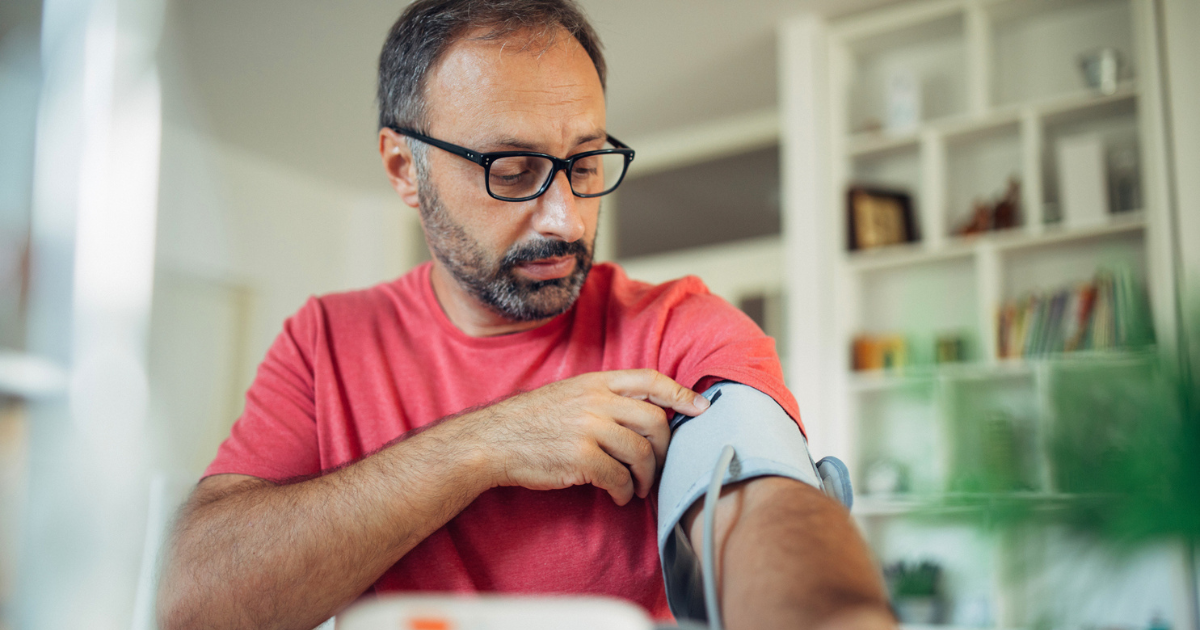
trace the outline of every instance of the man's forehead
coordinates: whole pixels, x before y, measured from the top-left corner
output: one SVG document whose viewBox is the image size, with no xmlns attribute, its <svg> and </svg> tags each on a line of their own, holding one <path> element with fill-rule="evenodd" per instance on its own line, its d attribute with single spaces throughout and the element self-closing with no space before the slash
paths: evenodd
<svg viewBox="0 0 1200 630">
<path fill-rule="evenodd" d="M 544 143 L 540 143 L 533 139 L 519 135 L 507 134 L 503 131 L 481 130 L 476 137 L 480 145 L 489 145 L 520 150 L 541 151 L 545 149 Z M 583 132 L 563 140 L 570 146 L 600 142 L 606 139 L 606 132 L 601 129 L 588 132 Z"/>
<path fill-rule="evenodd" d="M 545 149 L 547 145 L 573 145 L 604 139 L 604 94 L 594 64 L 579 42 L 563 29 L 553 32 L 518 31 L 497 37 L 485 30 L 471 31 L 451 45 L 430 73 L 426 94 L 431 132 L 453 131 L 460 139 L 533 150 Z"/>
</svg>

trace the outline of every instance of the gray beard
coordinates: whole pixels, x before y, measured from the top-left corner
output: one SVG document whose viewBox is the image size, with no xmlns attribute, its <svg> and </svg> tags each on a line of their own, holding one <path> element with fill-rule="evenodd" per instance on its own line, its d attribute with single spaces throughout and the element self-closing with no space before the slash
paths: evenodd
<svg viewBox="0 0 1200 630">
<path fill-rule="evenodd" d="M 450 218 L 433 186 L 427 180 L 421 182 L 420 209 L 427 244 L 432 254 L 450 273 L 464 290 L 495 313 L 513 322 L 537 321 L 554 317 L 568 310 L 576 301 L 592 265 L 592 249 L 581 240 L 569 243 L 561 240 L 543 239 L 513 245 L 499 262 L 492 263 L 481 245 L 467 234 L 463 227 Z M 519 264 L 547 258 L 568 255 L 576 257 L 576 264 L 572 273 L 566 277 L 544 281 L 534 281 L 516 276 L 515 269 Z"/>
</svg>

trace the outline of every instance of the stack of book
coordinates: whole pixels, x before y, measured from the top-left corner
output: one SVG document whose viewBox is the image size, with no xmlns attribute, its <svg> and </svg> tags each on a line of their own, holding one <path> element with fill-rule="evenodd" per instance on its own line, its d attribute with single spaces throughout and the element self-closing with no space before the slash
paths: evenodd
<svg viewBox="0 0 1200 630">
<path fill-rule="evenodd" d="M 1131 347 L 1151 343 L 1153 337 L 1149 323 L 1147 301 L 1128 268 L 1118 268 L 1113 270 L 1100 269 L 1092 280 L 1048 294 L 1031 294 L 1005 304 L 999 309 L 997 327 L 997 348 L 1000 358 L 1018 358 L 1044 356 L 1048 354 L 1084 350 L 1100 350 Z"/>
</svg>

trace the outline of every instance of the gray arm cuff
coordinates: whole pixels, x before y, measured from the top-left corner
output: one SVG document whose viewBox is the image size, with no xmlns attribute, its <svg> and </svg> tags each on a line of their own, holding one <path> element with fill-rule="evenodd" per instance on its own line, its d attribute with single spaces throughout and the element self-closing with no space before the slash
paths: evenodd
<svg viewBox="0 0 1200 630">
<path fill-rule="evenodd" d="M 722 483 L 727 484 L 762 476 L 780 476 L 795 479 L 822 490 L 821 481 L 808 451 L 807 444 L 797 425 L 771 397 L 751 387 L 726 381 L 709 388 L 704 394 L 713 403 L 707 411 L 693 418 L 676 418 L 672 423 L 674 429 L 659 487 L 658 544 L 669 604 L 675 617 L 701 620 L 705 618 L 702 583 L 698 560 L 679 522 L 687 509 L 704 495 L 723 447 L 727 444 L 735 448 L 736 456 Z"/>
</svg>

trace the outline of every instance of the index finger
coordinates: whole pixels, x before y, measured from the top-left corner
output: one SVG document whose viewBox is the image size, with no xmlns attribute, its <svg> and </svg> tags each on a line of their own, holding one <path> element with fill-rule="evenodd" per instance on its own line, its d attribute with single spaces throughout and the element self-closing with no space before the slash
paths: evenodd
<svg viewBox="0 0 1200 630">
<path fill-rule="evenodd" d="M 690 416 L 698 415 L 708 408 L 710 402 L 699 394 L 685 387 L 663 374 L 654 370 L 640 369 L 607 372 L 608 386 L 612 392 L 622 396 L 651 402 L 656 405 Z"/>
</svg>

